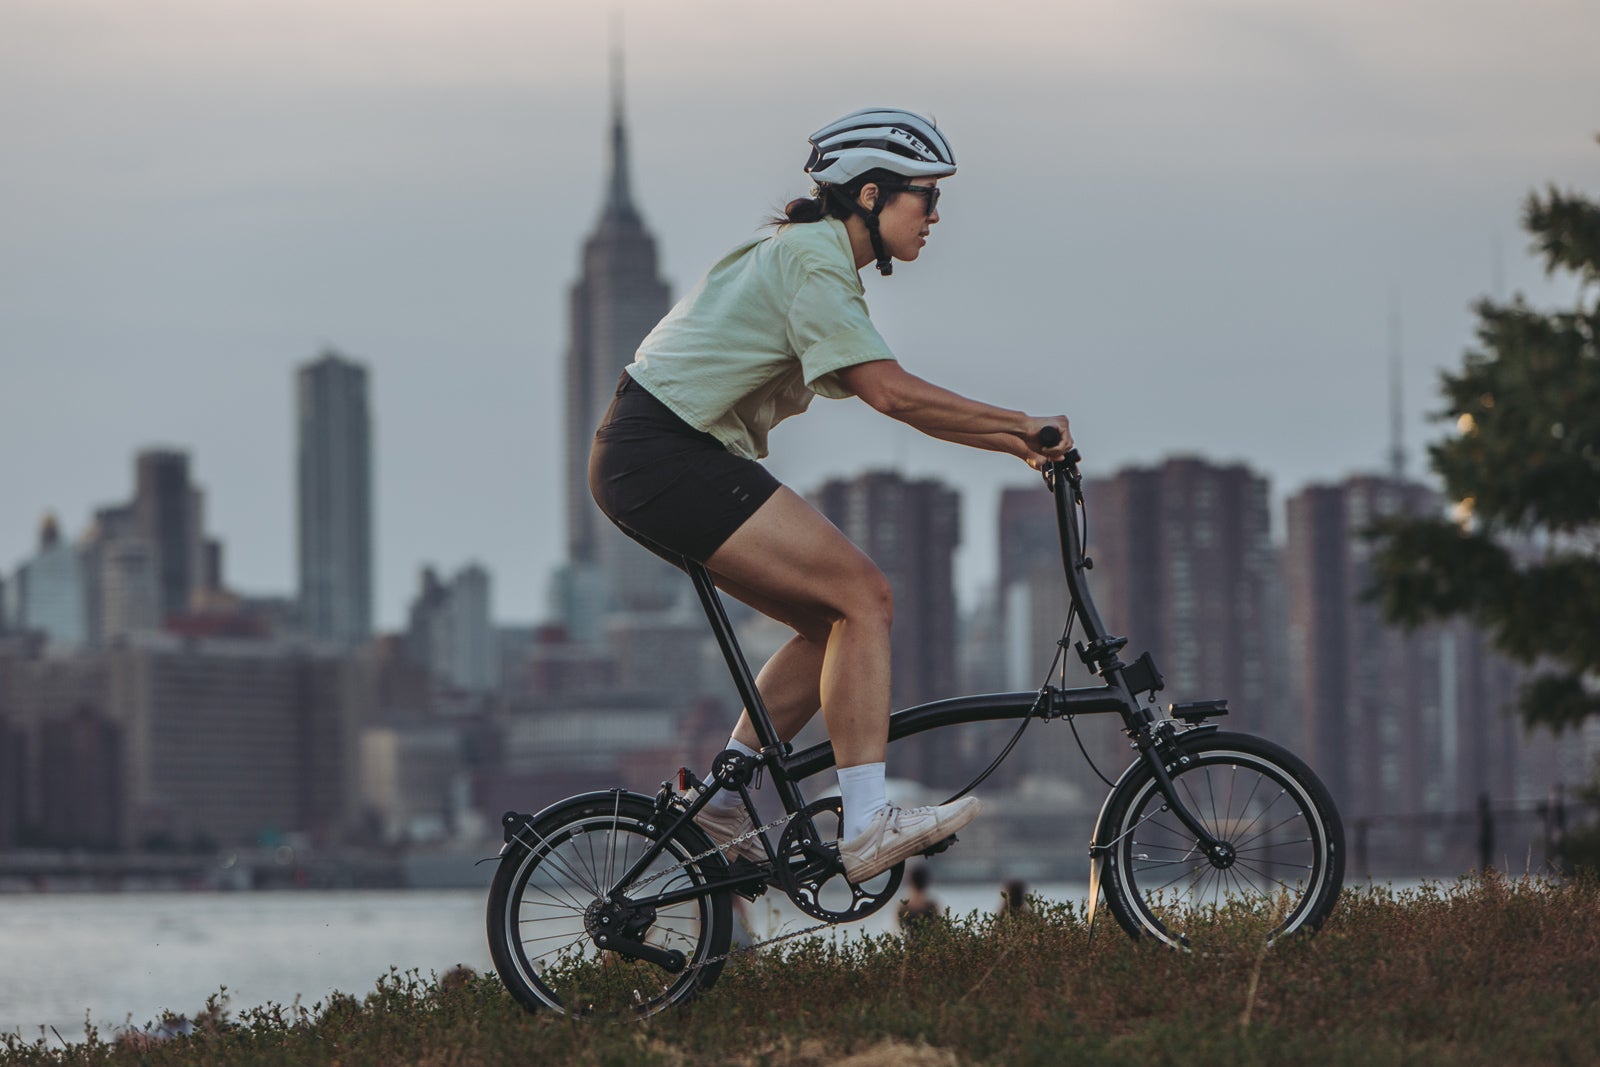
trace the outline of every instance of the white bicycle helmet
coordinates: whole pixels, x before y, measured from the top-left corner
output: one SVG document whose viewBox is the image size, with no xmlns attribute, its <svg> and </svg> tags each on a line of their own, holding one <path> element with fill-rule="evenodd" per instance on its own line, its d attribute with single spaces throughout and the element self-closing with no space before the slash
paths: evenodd
<svg viewBox="0 0 1600 1067">
<path fill-rule="evenodd" d="M 810 135 L 811 152 L 804 170 L 817 184 L 819 197 L 832 199 L 862 218 L 867 226 L 879 272 L 886 276 L 892 274 L 892 259 L 884 247 L 878 227 L 878 217 L 889 197 L 880 195 L 871 211 L 865 210 L 836 188 L 874 170 L 884 170 L 907 179 L 944 177 L 956 173 L 954 154 L 948 140 L 931 119 L 909 110 L 893 108 L 863 108 L 846 115 Z"/>
<path fill-rule="evenodd" d="M 852 112 L 818 130 L 810 136 L 812 151 L 804 170 L 819 184 L 843 184 L 870 170 L 880 168 L 909 178 L 951 176 L 957 170 L 951 145 L 932 120 L 914 112 L 893 108 L 866 108 Z"/>
</svg>

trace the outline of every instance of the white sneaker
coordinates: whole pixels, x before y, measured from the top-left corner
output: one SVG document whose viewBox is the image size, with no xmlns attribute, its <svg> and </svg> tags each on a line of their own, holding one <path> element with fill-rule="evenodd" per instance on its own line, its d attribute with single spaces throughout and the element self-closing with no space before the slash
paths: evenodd
<svg viewBox="0 0 1600 1067">
<path fill-rule="evenodd" d="M 708 804 L 695 816 L 695 822 L 719 847 L 726 846 L 729 841 L 751 831 L 754 825 L 748 810 L 742 805 L 732 808 L 726 808 Z M 767 858 L 759 838 L 752 837 L 730 848 L 724 847 L 723 852 L 729 863 L 738 858 L 743 858 L 755 863 L 764 862 Z"/>
<path fill-rule="evenodd" d="M 976 797 L 968 796 L 947 804 L 906 809 L 891 805 L 879 811 L 865 832 L 851 840 L 838 843 L 848 882 L 859 884 L 904 860 L 923 852 L 970 823 L 980 811 L 981 803 Z"/>
</svg>

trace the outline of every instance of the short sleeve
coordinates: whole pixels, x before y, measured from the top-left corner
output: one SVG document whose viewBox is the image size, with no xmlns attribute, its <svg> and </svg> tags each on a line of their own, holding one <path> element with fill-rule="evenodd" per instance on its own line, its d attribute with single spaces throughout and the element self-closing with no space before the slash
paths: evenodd
<svg viewBox="0 0 1600 1067">
<path fill-rule="evenodd" d="M 871 321 L 865 301 L 853 280 L 826 270 L 812 271 L 800 286 L 791 305 L 788 320 L 789 341 L 800 360 L 805 384 L 816 394 L 832 399 L 840 399 L 854 395 L 837 380 L 835 371 L 862 363 L 896 358 Z"/>
</svg>

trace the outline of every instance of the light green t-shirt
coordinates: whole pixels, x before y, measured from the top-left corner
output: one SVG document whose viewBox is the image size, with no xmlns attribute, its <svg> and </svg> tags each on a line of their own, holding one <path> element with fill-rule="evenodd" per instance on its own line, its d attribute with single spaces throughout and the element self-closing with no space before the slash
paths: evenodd
<svg viewBox="0 0 1600 1067">
<path fill-rule="evenodd" d="M 723 257 L 644 339 L 627 373 L 689 424 L 714 436 L 732 452 L 755 460 L 767 456 L 767 434 L 780 420 L 805 410 L 815 394 L 837 400 L 853 395 L 836 377 L 837 370 L 864 362 L 895 358 L 870 320 L 845 225 L 834 218 L 812 223 L 784 225 L 774 234 L 751 239 Z"/>
</svg>

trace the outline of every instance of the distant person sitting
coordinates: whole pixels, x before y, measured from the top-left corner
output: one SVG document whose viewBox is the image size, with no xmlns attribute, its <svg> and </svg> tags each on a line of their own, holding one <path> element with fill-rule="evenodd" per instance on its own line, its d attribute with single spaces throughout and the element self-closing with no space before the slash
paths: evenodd
<svg viewBox="0 0 1600 1067">
<path fill-rule="evenodd" d="M 939 919 L 942 911 L 941 906 L 927 891 L 929 880 L 929 870 L 924 864 L 911 869 L 909 874 L 910 894 L 901 904 L 896 913 L 901 930 L 909 937 L 914 936 L 921 930 Z"/>
<path fill-rule="evenodd" d="M 1020 878 L 1006 881 L 1002 888 L 1002 901 L 998 914 L 999 918 L 1004 919 L 1022 916 L 1029 912 L 1025 884 Z"/>
</svg>

